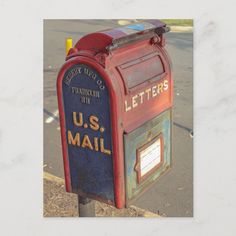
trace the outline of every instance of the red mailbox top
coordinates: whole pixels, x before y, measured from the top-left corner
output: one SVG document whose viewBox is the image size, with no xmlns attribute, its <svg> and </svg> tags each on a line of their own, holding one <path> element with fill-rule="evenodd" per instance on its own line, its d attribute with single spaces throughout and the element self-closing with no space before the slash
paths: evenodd
<svg viewBox="0 0 236 236">
<path fill-rule="evenodd" d="M 106 72 L 116 86 L 116 95 L 118 95 L 118 86 L 120 91 L 119 101 L 123 101 L 121 111 L 123 119 L 122 123 L 127 133 L 154 116 L 172 105 L 172 80 L 170 80 L 171 73 L 170 60 L 167 53 L 164 48 L 165 44 L 165 39 L 163 33 L 170 31 L 164 22 L 157 20 L 148 20 L 148 21 L 93 33 L 87 35 L 81 38 L 72 49 L 68 52 L 67 60 L 77 56 L 84 56 L 89 57 L 104 67 Z"/>
<path fill-rule="evenodd" d="M 150 37 L 150 34 L 154 32 L 161 34 L 168 28 L 164 27 L 166 26 L 163 22 L 156 20 L 152 20 L 154 21 L 148 21 L 137 24 L 130 25 L 113 29 L 111 29 L 86 35 L 85 37 L 81 38 L 75 46 L 78 50 L 90 50 L 98 52 L 104 51 L 104 52 L 113 48 L 119 47 L 121 45 L 127 43 L 132 43 L 135 39 L 137 40 L 143 38 L 142 35 L 145 35 L 146 37 Z"/>
<path fill-rule="evenodd" d="M 172 106 L 173 100 L 173 85 L 170 60 L 167 53 L 164 48 L 165 44 L 165 39 L 163 33 L 168 32 L 168 27 L 162 22 L 158 20 L 151 20 L 118 28 L 94 33 L 82 37 L 69 52 L 66 59 L 66 62 L 60 71 L 58 77 L 58 90 L 61 130 L 62 139 L 67 191 L 71 190 L 69 163 L 68 161 L 65 120 L 63 117 L 64 112 L 62 96 L 62 81 L 68 70 L 74 66 L 80 64 L 86 65 L 94 69 L 103 79 L 109 93 L 110 115 L 111 117 L 113 158 L 114 172 L 114 186 L 115 204 L 118 208 L 122 208 L 125 203 L 124 162 L 124 158 L 123 135 L 137 128 Z"/>
<path fill-rule="evenodd" d="M 149 20 L 144 22 L 136 24 L 129 25 L 122 27 L 111 29 L 106 30 L 89 34 L 81 38 L 71 50 L 68 54 L 69 59 L 75 52 L 89 50 L 87 51 L 92 51 L 96 53 L 101 52 L 106 52 L 112 49 L 120 47 L 123 45 L 146 38 L 150 38 L 156 34 L 160 36 L 164 33 L 168 31 L 169 29 L 166 24 L 158 20 Z"/>
</svg>

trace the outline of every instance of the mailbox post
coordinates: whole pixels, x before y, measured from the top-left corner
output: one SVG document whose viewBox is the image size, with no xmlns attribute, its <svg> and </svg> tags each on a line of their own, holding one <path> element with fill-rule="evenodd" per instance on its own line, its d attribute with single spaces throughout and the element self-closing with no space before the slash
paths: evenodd
<svg viewBox="0 0 236 236">
<path fill-rule="evenodd" d="M 86 197 L 80 196 L 78 194 L 78 206 L 79 216 L 82 217 L 94 217 L 95 215 L 95 201 L 90 199 Z"/>
<path fill-rule="evenodd" d="M 165 23 L 158 20 L 150 20 L 144 22 L 104 31 L 92 33 L 81 38 L 68 52 L 65 63 L 58 74 L 57 85 L 58 102 L 60 119 L 62 144 L 66 186 L 66 191 L 78 194 L 82 199 L 88 198 L 104 202 L 119 208 L 127 207 L 130 203 L 171 167 L 171 147 L 173 92 L 173 83 L 170 60 L 165 48 L 165 38 L 164 33 L 169 30 Z"/>
</svg>

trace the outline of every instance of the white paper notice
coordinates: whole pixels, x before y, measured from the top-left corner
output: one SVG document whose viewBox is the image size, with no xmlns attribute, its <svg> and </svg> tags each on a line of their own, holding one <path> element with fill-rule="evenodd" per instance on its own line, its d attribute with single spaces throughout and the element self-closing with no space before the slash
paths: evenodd
<svg viewBox="0 0 236 236">
<path fill-rule="evenodd" d="M 161 162 L 161 142 L 160 137 L 159 139 L 155 141 L 155 142 L 145 149 L 140 152 L 140 169 L 141 177 L 151 170 L 152 169 Z"/>
</svg>

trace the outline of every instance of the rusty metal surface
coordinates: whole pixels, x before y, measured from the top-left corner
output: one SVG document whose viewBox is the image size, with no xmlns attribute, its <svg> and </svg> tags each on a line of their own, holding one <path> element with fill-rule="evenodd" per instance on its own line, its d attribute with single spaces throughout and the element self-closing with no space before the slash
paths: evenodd
<svg viewBox="0 0 236 236">
<path fill-rule="evenodd" d="M 118 39 L 113 40 L 111 45 L 107 46 L 106 48 L 109 53 L 111 51 L 118 48 L 123 47 L 141 40 L 149 39 L 156 36 L 155 32 L 153 31 L 148 33 L 147 33 L 143 35 L 130 35 L 126 37 Z"/>
<path fill-rule="evenodd" d="M 137 86 L 146 82 L 146 83 L 151 81 L 154 82 L 160 79 L 163 74 L 165 74 L 164 71 L 163 62 L 162 64 L 163 59 L 161 57 L 158 52 L 154 52 L 140 57 L 140 58 L 128 62 L 119 66 L 118 67 L 119 72 L 124 80 L 126 88 L 127 91 L 131 91 L 135 89 L 137 90 Z"/>
<path fill-rule="evenodd" d="M 126 156 L 125 163 L 126 185 L 126 200 L 127 204 L 147 188 L 150 184 L 158 179 L 159 176 L 165 172 L 165 170 L 169 168 L 171 164 L 171 125 L 172 127 L 171 118 L 171 110 L 167 110 L 155 118 L 145 123 L 144 125 L 130 133 L 124 135 L 125 155 Z M 136 160 L 137 162 L 136 154 L 136 150 L 143 146 L 144 144 L 149 142 L 153 138 L 161 134 L 162 134 L 163 138 L 163 145 L 164 149 L 163 163 L 142 182 L 138 183 L 137 177 L 137 173 L 135 170 Z"/>
</svg>

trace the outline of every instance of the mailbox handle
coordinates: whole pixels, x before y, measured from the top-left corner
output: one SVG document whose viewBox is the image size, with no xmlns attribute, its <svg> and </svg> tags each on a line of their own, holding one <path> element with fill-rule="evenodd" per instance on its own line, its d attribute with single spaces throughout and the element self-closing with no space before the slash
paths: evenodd
<svg viewBox="0 0 236 236">
<path fill-rule="evenodd" d="M 170 31 L 170 27 L 168 26 L 164 26 L 166 27 L 157 28 L 155 31 L 158 35 L 169 32 Z"/>
</svg>

